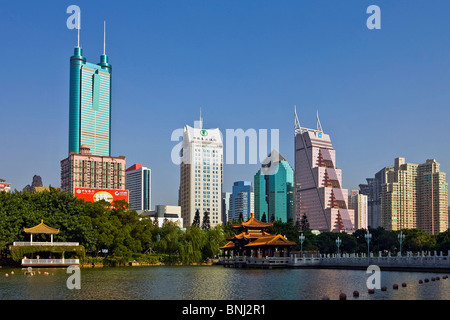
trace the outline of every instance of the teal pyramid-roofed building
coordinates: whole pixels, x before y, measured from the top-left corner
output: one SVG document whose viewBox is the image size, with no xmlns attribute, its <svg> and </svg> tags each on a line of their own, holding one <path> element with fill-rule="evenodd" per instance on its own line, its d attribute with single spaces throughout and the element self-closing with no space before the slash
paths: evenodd
<svg viewBox="0 0 450 320">
<path fill-rule="evenodd" d="M 263 164 L 263 168 L 258 171 L 254 177 L 254 203 L 255 215 L 258 220 L 261 220 L 264 213 L 268 222 L 273 221 L 279 221 L 286 222 L 291 221 L 294 217 L 294 172 L 287 160 L 276 151 L 273 151 L 268 158 L 273 159 L 277 159 L 280 161 L 272 162 L 265 161 L 264 163 L 269 163 L 269 168 Z"/>
</svg>

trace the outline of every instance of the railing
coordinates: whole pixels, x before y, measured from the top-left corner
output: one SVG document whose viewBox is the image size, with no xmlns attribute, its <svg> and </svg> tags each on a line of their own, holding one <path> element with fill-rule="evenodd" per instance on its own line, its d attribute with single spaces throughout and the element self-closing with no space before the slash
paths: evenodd
<svg viewBox="0 0 450 320">
<path fill-rule="evenodd" d="M 424 252 L 415 254 L 414 256 L 412 252 L 408 252 L 406 256 L 392 256 L 389 254 L 386 256 L 382 256 L 380 251 L 379 256 L 375 256 L 371 252 L 369 256 L 362 254 L 361 256 L 358 254 L 332 254 L 322 255 L 320 259 L 320 265 L 327 266 L 367 266 L 370 264 L 374 264 L 383 267 L 417 268 L 450 268 L 450 253 L 445 257 L 441 251 L 439 255 L 435 252 L 426 254 Z"/>
<path fill-rule="evenodd" d="M 77 242 L 13 242 L 13 245 L 16 246 L 77 246 L 80 244 Z"/>
<path fill-rule="evenodd" d="M 258 257 L 260 258 L 241 256 L 236 256 L 234 257 L 220 258 L 220 263 L 225 265 L 238 264 L 242 264 L 250 266 L 253 265 L 258 266 L 267 265 L 287 265 L 290 261 L 290 257 Z"/>
<path fill-rule="evenodd" d="M 75 265 L 79 264 L 79 259 L 22 259 L 22 264 L 23 266 L 32 265 Z"/>
</svg>

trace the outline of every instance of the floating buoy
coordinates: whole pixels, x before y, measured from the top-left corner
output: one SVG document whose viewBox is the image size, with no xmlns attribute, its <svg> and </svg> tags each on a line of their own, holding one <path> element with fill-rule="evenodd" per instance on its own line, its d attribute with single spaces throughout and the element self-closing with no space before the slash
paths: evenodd
<svg viewBox="0 0 450 320">
<path fill-rule="evenodd" d="M 375 293 L 375 289 L 368 289 L 368 293 L 370 294 L 374 294 Z"/>
<path fill-rule="evenodd" d="M 355 290 L 353 293 L 353 297 L 359 297 L 359 292 Z"/>
<path fill-rule="evenodd" d="M 11 275 L 14 275 L 14 271 L 11 271 Z"/>
<path fill-rule="evenodd" d="M 386 286 L 382 286 L 381 289 L 381 291 L 386 291 L 387 289 L 387 287 Z"/>
<path fill-rule="evenodd" d="M 7 273 L 6 272 L 5 277 L 8 277 L 10 275 Z"/>
<path fill-rule="evenodd" d="M 435 278 L 433 277 L 431 277 L 431 281 L 435 281 Z"/>
<path fill-rule="evenodd" d="M 438 275 L 436 278 L 437 281 L 441 279 L 440 278 Z"/>
<path fill-rule="evenodd" d="M 393 287 L 393 289 L 398 289 L 398 284 L 394 284 Z"/>
<path fill-rule="evenodd" d="M 419 280 L 418 283 L 421 284 L 424 282 L 421 280 Z"/>
<path fill-rule="evenodd" d="M 322 297 L 322 300 L 330 300 L 330 298 L 329 297 L 325 295 L 325 296 Z"/>
<path fill-rule="evenodd" d="M 345 293 L 340 293 L 339 296 L 339 300 L 346 300 L 347 297 Z"/>
<path fill-rule="evenodd" d="M 430 279 L 426 278 L 425 277 L 424 282 L 428 283 L 430 281 L 428 280 Z"/>
<path fill-rule="evenodd" d="M 406 283 L 402 283 L 402 287 L 406 287 L 408 285 Z"/>
</svg>

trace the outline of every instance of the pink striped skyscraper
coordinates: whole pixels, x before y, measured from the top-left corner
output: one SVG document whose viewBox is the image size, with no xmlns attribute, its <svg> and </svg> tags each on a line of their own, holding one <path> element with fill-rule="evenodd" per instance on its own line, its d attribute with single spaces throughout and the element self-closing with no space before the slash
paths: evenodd
<svg viewBox="0 0 450 320">
<path fill-rule="evenodd" d="M 313 129 L 301 128 L 296 111 L 295 114 L 295 173 L 294 177 L 295 187 L 295 219 L 299 221 L 306 215 L 310 228 L 314 230 L 339 232 L 344 231 L 350 231 L 354 229 L 354 209 L 348 209 L 348 190 L 342 188 L 342 171 L 336 168 L 336 156 L 329 135 L 323 132 L 318 115 L 317 116 L 317 128 Z"/>
</svg>

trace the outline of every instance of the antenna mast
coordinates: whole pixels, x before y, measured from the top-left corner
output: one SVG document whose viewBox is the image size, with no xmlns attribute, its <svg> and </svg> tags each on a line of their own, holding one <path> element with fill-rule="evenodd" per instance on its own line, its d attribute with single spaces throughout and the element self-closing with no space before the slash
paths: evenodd
<svg viewBox="0 0 450 320">
<path fill-rule="evenodd" d="M 81 15 L 79 11 L 78 17 L 77 32 L 77 47 L 80 48 L 80 27 L 81 21 L 80 23 Z"/>
<path fill-rule="evenodd" d="M 104 36 L 103 51 L 103 55 L 106 55 L 106 21 L 104 21 Z"/>
</svg>

